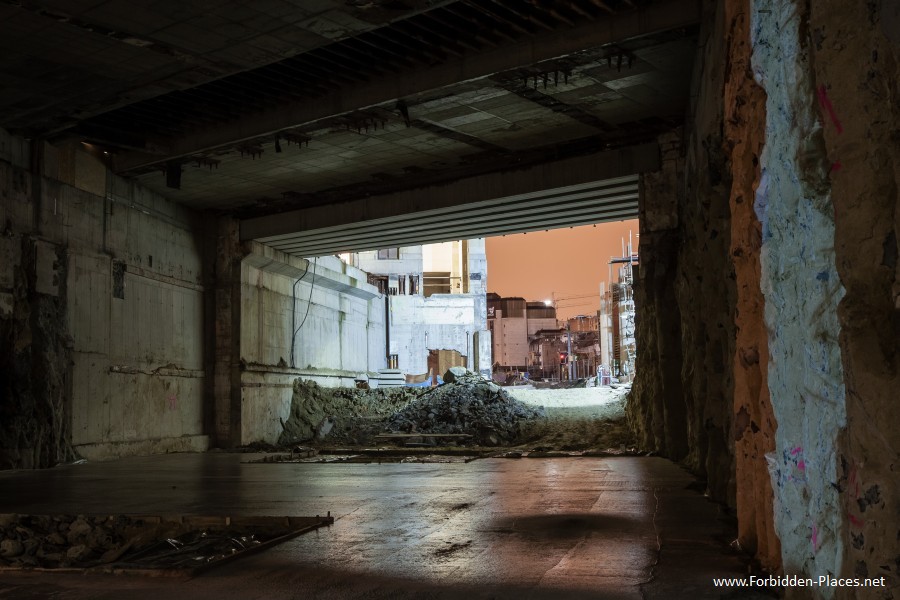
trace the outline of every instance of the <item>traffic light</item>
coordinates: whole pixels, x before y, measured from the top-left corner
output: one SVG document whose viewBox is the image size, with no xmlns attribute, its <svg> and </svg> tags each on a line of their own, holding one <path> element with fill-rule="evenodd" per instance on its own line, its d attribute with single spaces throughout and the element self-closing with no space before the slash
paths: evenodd
<svg viewBox="0 0 900 600">
<path fill-rule="evenodd" d="M 568 352 L 560 352 L 559 354 L 560 364 L 566 364 L 568 357 Z"/>
</svg>

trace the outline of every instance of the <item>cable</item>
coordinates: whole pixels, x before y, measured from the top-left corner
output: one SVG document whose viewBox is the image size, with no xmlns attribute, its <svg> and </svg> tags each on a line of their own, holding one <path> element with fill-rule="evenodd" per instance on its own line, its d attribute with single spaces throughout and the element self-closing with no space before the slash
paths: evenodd
<svg viewBox="0 0 900 600">
<path fill-rule="evenodd" d="M 291 368 L 296 368 L 295 361 L 295 353 L 294 349 L 297 335 L 307 319 L 311 305 L 311 300 L 314 288 L 316 274 L 315 267 L 317 264 L 315 257 L 313 260 L 313 275 L 311 281 L 310 291 L 307 303 L 306 311 L 300 325 L 293 330 L 291 346 Z M 292 315 L 292 328 L 296 322 L 296 286 L 306 275 L 309 271 L 308 267 L 307 270 L 294 284 L 294 295 Z"/>
<path fill-rule="evenodd" d="M 297 330 L 295 330 L 296 318 L 297 285 L 304 279 L 309 272 L 308 263 L 307 264 L 307 268 L 301 276 L 293 283 L 292 290 L 292 323 L 291 327 L 293 332 L 292 337 L 290 353 L 290 367 L 295 369 L 295 351 L 294 349 Z"/>
</svg>

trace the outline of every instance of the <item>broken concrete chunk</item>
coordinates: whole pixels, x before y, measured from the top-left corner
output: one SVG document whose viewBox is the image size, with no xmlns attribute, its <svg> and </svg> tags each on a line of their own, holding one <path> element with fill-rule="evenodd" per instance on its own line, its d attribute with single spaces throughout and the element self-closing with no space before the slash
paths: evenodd
<svg viewBox="0 0 900 600">
<path fill-rule="evenodd" d="M 70 544 L 76 544 L 80 538 L 84 537 L 91 533 L 92 529 L 91 525 L 87 521 L 80 517 L 69 526 L 67 534 L 67 539 Z"/>
<path fill-rule="evenodd" d="M 4 539 L 0 544 L 0 556 L 7 558 L 12 558 L 17 557 L 23 554 L 24 550 L 23 544 L 17 540 L 9 539 Z"/>
<path fill-rule="evenodd" d="M 48 543 L 60 546 L 66 544 L 66 538 L 58 532 L 54 532 L 46 537 Z"/>
<path fill-rule="evenodd" d="M 91 557 L 92 552 L 88 546 L 80 544 L 70 547 L 66 553 L 66 558 L 71 561 L 78 562 L 86 560 Z"/>
<path fill-rule="evenodd" d="M 469 376 L 476 375 L 463 367 L 455 366 L 449 368 L 445 373 L 442 380 L 446 383 L 453 383 L 459 379 L 463 379 Z"/>
<path fill-rule="evenodd" d="M 315 435 L 316 439 L 321 440 L 325 438 L 331 431 L 334 425 L 334 421 L 331 416 L 326 417 L 317 425 Z"/>
<path fill-rule="evenodd" d="M 0 529 L 8 527 L 18 522 L 19 520 L 19 515 L 14 513 L 10 513 L 6 514 L 0 514 Z"/>
</svg>

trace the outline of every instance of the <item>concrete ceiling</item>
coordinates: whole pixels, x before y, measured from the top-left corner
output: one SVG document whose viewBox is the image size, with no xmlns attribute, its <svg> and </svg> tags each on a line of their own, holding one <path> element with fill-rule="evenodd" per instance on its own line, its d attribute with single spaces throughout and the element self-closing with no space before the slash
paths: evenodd
<svg viewBox="0 0 900 600">
<path fill-rule="evenodd" d="M 222 1 L 138 0 L 0 0 L 0 72 L 3 76 L 0 109 L 3 127 L 38 136 L 70 127 L 93 115 L 177 90 L 184 90 L 230 75 L 267 65 L 382 26 L 443 3 L 424 0 L 405 0 L 401 2 L 348 2 L 341 0 L 226 0 Z"/>
<path fill-rule="evenodd" d="M 0 0 L 0 127 L 56 142 L 84 142 L 116 170 L 179 202 L 198 209 L 229 212 L 245 218 L 390 195 L 643 143 L 682 122 L 687 104 L 700 9 L 697 0 L 366 0 L 261 0 L 257 2 L 176 2 L 172 0 Z"/>
</svg>

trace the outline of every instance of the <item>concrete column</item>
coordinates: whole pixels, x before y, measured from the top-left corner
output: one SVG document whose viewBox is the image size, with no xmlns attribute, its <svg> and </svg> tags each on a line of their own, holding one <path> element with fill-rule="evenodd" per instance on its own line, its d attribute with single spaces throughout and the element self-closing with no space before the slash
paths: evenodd
<svg viewBox="0 0 900 600">
<path fill-rule="evenodd" d="M 241 265 L 242 254 L 239 237 L 239 221 L 228 217 L 221 217 L 213 224 L 207 251 L 213 265 L 212 274 L 213 280 L 207 289 L 211 290 L 207 303 L 207 371 L 213 375 L 208 380 L 207 403 L 207 427 L 216 447 L 234 447 L 241 443 L 241 424 L 240 311 Z"/>
<path fill-rule="evenodd" d="M 642 447 L 660 452 L 676 460 L 682 459 L 688 454 L 687 417 L 682 380 L 681 315 L 675 292 L 678 259 L 681 240 L 678 224 L 679 187 L 683 168 L 679 135 L 673 134 L 664 140 L 663 168 L 657 172 L 642 175 L 640 189 L 640 266 L 635 276 L 634 289 L 637 323 L 637 344 L 636 377 L 627 410 L 630 422 Z"/>
</svg>

